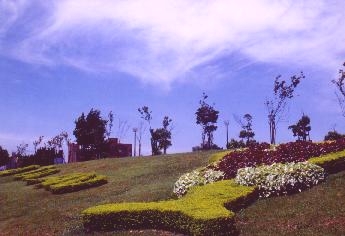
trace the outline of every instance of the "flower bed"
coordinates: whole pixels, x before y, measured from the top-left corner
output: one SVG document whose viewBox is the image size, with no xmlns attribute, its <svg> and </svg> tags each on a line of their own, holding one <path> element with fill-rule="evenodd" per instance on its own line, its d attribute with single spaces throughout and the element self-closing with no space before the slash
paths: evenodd
<svg viewBox="0 0 345 236">
<path fill-rule="evenodd" d="M 178 197 L 182 197 L 185 193 L 186 194 L 189 189 L 194 186 L 203 185 L 221 180 L 224 178 L 224 174 L 222 171 L 218 171 L 210 169 L 202 168 L 204 169 L 197 170 L 187 173 L 183 175 L 175 182 L 173 191 Z"/>
<path fill-rule="evenodd" d="M 255 144 L 242 151 L 234 151 L 225 156 L 214 169 L 222 171 L 225 173 L 225 179 L 235 178 L 238 169 L 248 167 L 253 167 L 264 164 L 265 165 L 276 163 L 302 162 L 314 157 L 340 151 L 345 150 L 345 138 L 330 142 L 317 143 L 297 141 L 279 145 L 273 149 L 270 149 L 270 145 L 266 143 Z"/>
<path fill-rule="evenodd" d="M 43 178 L 36 181 L 36 183 L 38 182 L 37 188 L 43 187 L 45 189 L 55 194 L 59 194 L 77 191 L 88 188 L 95 187 L 102 185 L 107 183 L 107 179 L 106 176 L 94 174 L 95 173 L 75 173 L 67 175 L 60 176 Z"/>
<path fill-rule="evenodd" d="M 29 171 L 36 169 L 37 169 L 41 166 L 37 165 L 30 165 L 32 166 L 22 167 L 24 168 L 11 169 L 3 171 L 0 172 L 0 177 L 8 176 Z"/>
<path fill-rule="evenodd" d="M 290 194 L 296 192 L 300 192 L 317 184 L 325 179 L 324 169 L 314 164 L 303 162 L 296 163 L 295 162 L 283 164 L 279 163 L 275 163 L 271 165 L 265 165 L 257 167 L 247 167 L 238 170 L 235 180 L 236 183 L 246 186 L 258 186 L 260 197 L 265 197 Z"/>
<path fill-rule="evenodd" d="M 153 228 L 167 230 L 194 235 L 233 235 L 235 231 L 234 224 L 234 213 L 226 209 L 226 207 L 233 209 L 239 208 L 258 197 L 254 187 L 236 185 L 232 179 L 202 186 L 198 186 L 194 188 L 183 197 L 177 200 L 171 200 L 158 202 L 140 203 L 127 203 L 109 204 L 92 207 L 87 209 L 82 212 L 82 216 L 84 227 L 89 231 L 93 231 L 137 229 Z"/>
</svg>

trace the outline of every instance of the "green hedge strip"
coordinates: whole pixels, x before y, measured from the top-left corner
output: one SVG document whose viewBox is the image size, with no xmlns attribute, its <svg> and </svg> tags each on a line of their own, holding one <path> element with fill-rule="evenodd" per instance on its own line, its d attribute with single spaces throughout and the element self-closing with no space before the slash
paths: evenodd
<svg viewBox="0 0 345 236">
<path fill-rule="evenodd" d="M 330 174 L 332 173 L 336 173 L 345 169 L 345 150 L 342 151 L 333 153 L 317 157 L 311 158 L 307 161 L 310 163 L 318 165 L 322 167 L 326 172 Z"/>
<path fill-rule="evenodd" d="M 11 169 L 3 171 L 0 171 L 0 177 L 9 176 L 9 175 L 13 175 L 29 171 L 36 169 L 37 169 L 41 166 L 37 165 L 30 165 L 32 166 L 22 167 L 24 168 Z"/>
<path fill-rule="evenodd" d="M 235 214 L 227 209 L 226 207 L 233 209 L 239 208 L 248 202 L 257 198 L 257 192 L 255 187 L 242 186 L 235 184 L 233 180 L 227 180 L 193 188 L 187 195 L 177 200 L 171 200 L 158 202 L 140 203 L 129 203 L 109 204 L 92 207 L 85 210 L 82 213 L 83 222 L 86 229 L 91 231 L 98 230 L 109 230 L 140 229 L 151 228 L 162 229 L 184 233 L 195 235 L 224 235 L 233 234 L 235 230 L 233 218 Z"/>
<path fill-rule="evenodd" d="M 18 174 L 14 175 L 14 179 L 17 180 L 23 180 L 25 181 L 29 179 L 34 179 L 46 176 L 53 174 L 58 173 L 60 170 L 55 167 L 57 166 L 45 166 L 31 171 Z"/>
<path fill-rule="evenodd" d="M 102 185 L 107 183 L 107 180 L 106 176 L 94 174 L 95 173 L 74 173 L 72 174 L 60 176 L 43 178 L 35 182 L 38 183 L 37 188 L 42 187 L 50 191 L 55 194 L 59 194 L 77 191 L 88 188 L 95 187 Z M 34 182 L 36 181 L 31 181 Z"/>
</svg>

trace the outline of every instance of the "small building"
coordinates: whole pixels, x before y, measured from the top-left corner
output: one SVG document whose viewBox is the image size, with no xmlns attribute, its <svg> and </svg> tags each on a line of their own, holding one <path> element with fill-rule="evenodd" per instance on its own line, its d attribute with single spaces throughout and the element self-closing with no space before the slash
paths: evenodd
<svg viewBox="0 0 345 236">
<path fill-rule="evenodd" d="M 117 158 L 124 157 L 128 157 L 132 156 L 132 144 L 124 144 L 119 142 L 118 138 L 109 138 L 106 142 L 107 157 Z M 81 161 L 84 159 L 82 155 L 81 154 L 80 146 L 78 144 L 74 143 L 68 143 L 68 163 L 77 162 Z"/>
</svg>

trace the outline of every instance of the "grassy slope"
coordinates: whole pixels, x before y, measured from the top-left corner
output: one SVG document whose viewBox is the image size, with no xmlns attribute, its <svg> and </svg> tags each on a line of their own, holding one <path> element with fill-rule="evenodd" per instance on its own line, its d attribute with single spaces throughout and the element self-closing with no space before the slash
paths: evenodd
<svg viewBox="0 0 345 236">
<path fill-rule="evenodd" d="M 278 197 L 260 200 L 247 208 L 236 214 L 236 227 L 241 231 L 241 235 L 321 235 L 345 235 L 345 170 L 336 174 L 330 175 L 325 182 L 308 190 L 301 193 L 288 196 Z"/>
<path fill-rule="evenodd" d="M 0 222 L 0 235 L 45 235 L 80 234 L 83 232 L 79 216 L 81 211 L 86 208 L 94 205 L 106 203 L 130 201 L 153 201 L 171 198 L 173 185 L 179 176 L 184 173 L 207 164 L 209 159 L 210 153 L 189 153 L 185 154 L 168 155 L 163 157 L 130 158 L 116 159 L 106 159 L 58 166 L 62 169 L 58 175 L 74 172 L 94 172 L 108 176 L 108 184 L 95 188 L 67 194 L 58 195 L 54 195 L 49 192 L 42 189 L 37 190 L 21 181 L 13 181 L 13 176 L 5 177 L 0 178 L 0 203 L 1 207 Z M 155 231 L 151 231 L 143 234 L 155 235 Z M 138 236 L 143 233 L 137 232 Z M 161 233 L 157 231 L 157 236 Z"/>
<path fill-rule="evenodd" d="M 84 234 L 79 217 L 81 211 L 87 207 L 99 204 L 115 202 L 148 201 L 167 199 L 171 197 L 173 184 L 180 175 L 193 169 L 207 165 L 210 153 L 189 153 L 187 154 L 179 154 L 163 157 L 110 159 L 65 165 L 61 166 L 61 172 L 57 175 L 74 172 L 87 172 L 94 171 L 100 174 L 106 174 L 109 178 L 109 183 L 100 187 L 69 194 L 55 195 L 41 189 L 37 190 L 21 181 L 13 181 L 13 177 L 6 177 L 0 178 L 0 203 L 1 207 L 0 222 L 0 235 L 77 235 Z M 237 214 L 237 226 L 241 231 L 243 235 L 326 235 L 345 235 L 345 230 L 345 171 L 329 176 L 326 182 L 307 191 L 292 196 L 272 198 L 258 201 L 248 208 Z M 106 233 L 107 235 L 170 235 L 166 232 L 151 230 L 142 231 Z M 104 233 L 95 233 L 95 235 L 105 235 Z"/>
</svg>

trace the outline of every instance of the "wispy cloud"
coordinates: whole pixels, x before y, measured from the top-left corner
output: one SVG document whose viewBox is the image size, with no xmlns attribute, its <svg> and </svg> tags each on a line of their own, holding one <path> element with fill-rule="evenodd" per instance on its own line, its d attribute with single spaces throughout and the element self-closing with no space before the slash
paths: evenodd
<svg viewBox="0 0 345 236">
<path fill-rule="evenodd" d="M 253 62 L 310 64 L 335 69 L 339 65 L 345 54 L 345 27 L 342 22 L 345 3 L 341 0 L 324 1 L 260 0 L 238 2 L 221 0 L 208 1 L 164 0 L 114 0 L 59 0 L 26 2 L 28 1 L 1 1 L 1 9 L 5 9 L 0 19 L 1 53 L 26 62 L 51 66 L 60 65 L 69 65 L 83 70 L 96 71 L 118 71 L 128 73 L 148 83 L 169 84 L 176 80 L 183 80 L 187 74 L 195 73 L 201 65 L 210 63 L 218 58 L 227 56 L 243 58 L 244 64 L 239 64 L 238 69 Z"/>
</svg>

